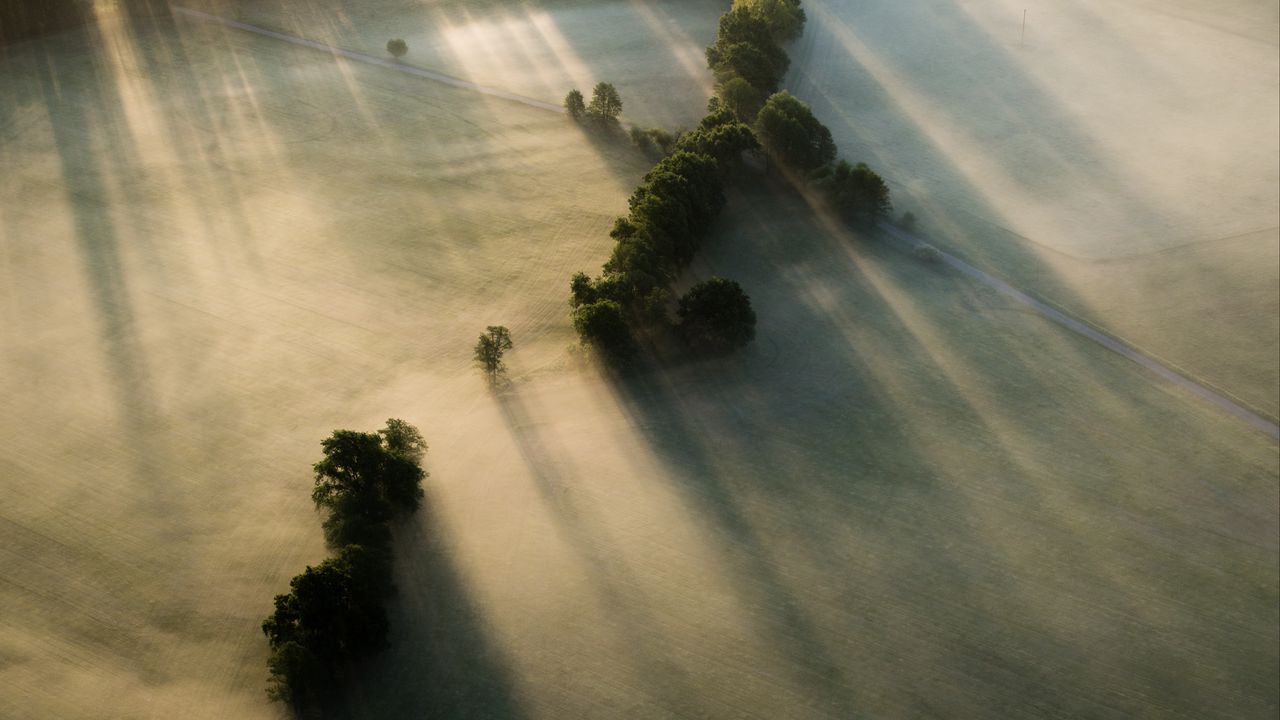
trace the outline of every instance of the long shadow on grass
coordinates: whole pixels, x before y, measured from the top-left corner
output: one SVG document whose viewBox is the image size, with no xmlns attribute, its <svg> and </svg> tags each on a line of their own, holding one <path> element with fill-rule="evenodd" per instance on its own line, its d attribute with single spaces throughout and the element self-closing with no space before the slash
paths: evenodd
<svg viewBox="0 0 1280 720">
<path fill-rule="evenodd" d="M 1108 715 L 1157 707 L 1169 712 L 1229 713 L 1269 703 L 1265 674 L 1277 664 L 1265 638 L 1253 637 L 1216 606 L 1230 591 L 1188 600 L 1180 588 L 1209 582 L 1200 561 L 1174 562 L 1131 515 L 1171 490 L 1191 503 L 1223 503 L 1188 479 L 1213 470 L 1224 456 L 1209 459 L 1165 436 L 1159 422 L 1181 414 L 1181 401 L 1157 395 L 1125 363 L 1017 312 L 999 297 L 874 243 L 850 253 L 848 243 L 865 242 L 803 219 L 809 211 L 797 198 L 785 203 L 758 193 L 727 208 L 737 234 L 711 242 L 693 272 L 711 269 L 742 281 L 761 312 L 758 346 L 735 359 L 692 365 L 661 363 L 613 383 L 617 396 L 696 515 L 726 539 L 723 551 L 756 615 L 759 630 L 815 700 L 814 710 L 835 718 L 861 706 L 860 693 L 895 699 L 889 714 Z M 1193 655 L 1160 628 L 1193 628 L 1212 617 L 1217 637 L 1195 631 L 1206 672 L 1187 673 Z M 1274 559 L 1274 548 L 1226 544 L 1214 552 L 1258 570 Z M 1225 711 L 1216 704 L 1215 672 L 1240 678 L 1243 699 Z M 1057 574 L 1036 570 L 1035 554 L 1077 558 Z M 1171 480 L 1151 489 L 1121 481 L 1136 471 Z M 1157 574 L 1122 571 L 1133 555 L 1162 568 Z M 1101 597 L 1110 615 L 1079 625 Z M 1106 641 L 1079 637 L 1093 622 L 1105 626 Z M 1264 600 L 1243 611 L 1264 623 Z M 792 580 L 819 568 L 821 582 Z M 1228 584 L 1244 594 L 1250 582 L 1239 577 Z M 1088 526 L 1122 527 L 1109 537 Z"/>
<path fill-rule="evenodd" d="M 939 87 L 938 74 L 961 79 L 967 97 L 981 97 L 979 115 L 954 114 L 948 124 L 957 125 L 957 137 L 972 148 L 983 148 L 982 156 L 1004 180 L 1053 196 L 1060 182 L 1087 189 L 1096 205 L 1091 215 L 1123 218 L 1131 226 L 1154 228 L 1177 227 L 1187 209 L 1170 206 L 1125 175 L 1107 150 L 1073 114 L 1067 104 L 1072 98 L 1060 98 L 1030 75 L 1020 57 L 987 33 L 959 3 L 931 3 L 928 12 L 905 12 L 901 21 L 913 24 L 900 32 L 920 44 L 918 54 L 903 53 L 888 34 L 867 29 L 820 3 L 811 8 L 806 36 L 798 42 L 789 84 L 798 97 L 812 104 L 819 117 L 831 124 L 846 156 L 880 167 L 897 190 L 918 185 L 910 175 L 918 166 L 900 168 L 903 158 L 926 158 L 930 187 L 943 188 L 950 198 L 945 204 L 917 193 L 910 210 L 927 219 L 938 243 L 1028 291 L 1106 327 L 1114 327 L 1103 305 L 1059 272 L 1056 262 L 1085 268 L 1084 260 L 1041 248 L 1005 229 L 1015 224 L 990 195 L 989 183 L 970 177 L 961 157 L 940 142 L 925 118 L 914 116 L 907 98 L 897 96 L 894 83 L 932 103 L 951 88 Z M 1197 287 L 1179 290 L 1209 298 L 1232 292 L 1233 278 L 1207 271 L 1198 278 Z M 1219 369 L 1195 358 L 1171 359 L 1222 385 Z M 967 76 L 964 63 L 929 73 L 918 66 L 957 57 L 976 58 Z M 1151 82 L 1171 86 L 1166 70 L 1143 64 L 1140 71 Z M 1194 329 L 1195 333 L 1231 342 L 1222 325 L 1206 323 Z M 901 8 L 871 10 L 866 23 L 872 29 Z M 825 41 L 835 52 L 811 63 L 805 55 Z M 1092 218 L 1082 217 L 1077 232 L 1092 232 Z M 900 156 L 882 143 L 887 139 L 908 149 Z M 834 66 L 841 69 L 840 82 L 831 81 L 825 69 Z M 1020 146 L 1001 142 L 1011 136 L 1033 138 Z M 861 115 L 859 108 L 875 108 L 874 115 Z"/>
<path fill-rule="evenodd" d="M 396 529 L 394 543 L 397 591 L 389 603 L 391 647 L 365 667 L 348 690 L 346 706 L 332 709 L 331 716 L 353 720 L 399 720 L 403 718 L 447 718 L 459 720 L 519 720 L 527 716 L 502 651 L 492 643 L 483 608 L 477 607 L 453 559 L 449 536 L 441 531 L 440 518 L 430 490 L 413 519 Z"/>
</svg>

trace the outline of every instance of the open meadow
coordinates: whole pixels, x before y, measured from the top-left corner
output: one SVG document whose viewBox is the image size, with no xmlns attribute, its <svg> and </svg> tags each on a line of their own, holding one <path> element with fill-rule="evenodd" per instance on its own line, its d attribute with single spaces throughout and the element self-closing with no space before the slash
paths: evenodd
<svg viewBox="0 0 1280 720">
<path fill-rule="evenodd" d="M 1280 53 L 1280 6 L 1266 0 L 1085 2 L 928 0 L 922 2 L 815 0 L 805 4 L 810 21 L 791 53 L 793 64 L 785 84 L 830 127 L 843 154 L 878 168 L 893 188 L 896 206 L 919 217 L 921 230 L 942 246 L 1104 328 L 1273 418 L 1280 414 L 1280 388 L 1274 371 L 1280 351 Z"/>
<path fill-rule="evenodd" d="M 719 274 L 742 282 L 760 315 L 756 343 L 731 358 L 696 363 L 665 355 L 624 376 L 603 371 L 577 346 L 566 305 L 570 273 L 597 270 L 612 245 L 607 231 L 651 161 L 554 113 L 181 16 L 157 25 L 104 10 L 99 26 L 8 48 L 0 66 L 0 200 L 0 477 L 10 499 L 0 509 L 0 718 L 284 718 L 265 696 L 267 645 L 258 626 L 291 576 L 327 554 L 309 495 L 320 440 L 336 427 L 371 430 L 395 416 L 419 426 L 429 443 L 425 508 L 396 530 L 391 647 L 367 667 L 334 717 L 559 720 L 563 718 L 1271 718 L 1280 706 L 1280 463 L 1275 441 L 1133 364 L 952 271 L 922 263 L 891 243 L 850 233 L 768 177 L 744 175 L 708 242 L 680 284 Z M 1082 233 L 1060 232 L 1053 216 L 1088 200 L 1047 187 L 1038 204 L 973 205 L 983 186 L 909 144 L 937 115 L 902 130 L 894 114 L 839 126 L 840 109 L 886 100 L 825 76 L 843 4 L 813 0 L 792 75 L 850 157 L 879 164 L 926 234 L 1011 280 L 1044 283 L 1046 297 L 1123 331 L 1197 369 L 1214 345 L 1229 356 L 1214 379 L 1266 409 L 1275 380 L 1276 290 L 1264 293 L 1266 238 L 1185 245 L 1201 236 L 1277 224 L 1264 201 L 1276 186 L 1261 156 L 1237 178 L 1253 204 L 1224 189 L 1222 214 L 1187 206 L 1183 239 L 1147 238 L 1142 219 L 1076 214 Z M 717 2 L 528 3 L 544 32 L 522 61 L 502 3 L 408 5 L 371 28 L 374 3 L 325 29 L 317 12 L 243 18 L 375 55 L 391 33 L 408 39 L 411 63 L 554 103 L 567 83 L 613 78 L 644 124 L 691 124 L 701 112 L 711 77 L 686 62 L 714 33 Z M 512 329 L 509 383 L 491 389 L 470 362 L 475 336 L 494 323 Z M 614 30 L 680 26 L 616 53 L 575 39 L 612 22 Z M 1238 316 L 1170 286 L 1180 280 L 1223 292 Z M 1170 170 L 1148 219 L 1189 192 Z M 1121 307 L 1126 292 L 1163 310 L 1148 319 Z M 1096 164 L 1140 163 L 1138 156 L 1096 151 Z M 1107 289 L 1128 268 L 1147 285 Z M 1146 187 L 1112 175 L 1111 189 Z M 1190 339 L 1164 337 L 1179 322 Z"/>
</svg>

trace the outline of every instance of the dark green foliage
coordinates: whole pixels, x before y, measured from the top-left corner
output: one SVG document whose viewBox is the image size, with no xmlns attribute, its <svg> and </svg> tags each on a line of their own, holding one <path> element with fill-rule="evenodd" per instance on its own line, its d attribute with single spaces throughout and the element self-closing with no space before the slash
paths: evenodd
<svg viewBox="0 0 1280 720">
<path fill-rule="evenodd" d="M 615 122 L 622 109 L 622 99 L 613 85 L 605 82 L 601 82 L 594 86 L 592 100 L 586 108 L 587 116 L 599 122 Z"/>
<path fill-rule="evenodd" d="M 707 63 L 722 83 L 735 76 L 740 77 L 762 93 L 769 93 L 776 90 L 779 82 L 789 66 L 789 58 L 775 40 L 766 21 L 746 6 L 740 5 L 721 16 L 716 41 L 706 51 Z"/>
<path fill-rule="evenodd" d="M 761 108 L 765 95 L 741 77 L 736 75 L 726 79 L 719 85 L 718 92 L 724 106 L 734 113 L 736 117 L 744 122 L 752 120 Z"/>
<path fill-rule="evenodd" d="M 491 381 L 495 380 L 505 369 L 503 358 L 505 351 L 510 350 L 513 346 L 508 329 L 503 326 L 488 326 L 485 334 L 481 335 L 474 349 L 474 359 L 477 365 L 481 367 Z"/>
<path fill-rule="evenodd" d="M 575 328 L 583 340 L 612 359 L 625 359 L 635 354 L 635 348 L 631 333 L 619 304 L 611 300 L 602 300 L 589 304 L 580 306 L 573 312 L 573 320 Z"/>
<path fill-rule="evenodd" d="M 275 596 L 273 613 L 261 624 L 272 651 L 268 664 L 271 677 L 268 694 L 301 710 L 316 707 L 341 684 L 353 663 L 384 647 L 389 626 L 383 603 L 394 590 L 391 574 L 390 532 L 386 521 L 397 513 L 416 510 L 423 494 L 420 484 L 426 473 L 418 466 L 428 447 L 417 428 L 401 420 L 389 419 L 385 427 L 374 434 L 339 430 L 322 442 L 325 457 L 314 466 L 317 478 L 312 500 L 329 512 L 324 524 L 327 540 L 339 551 L 332 557 L 292 578 L 289 593 Z"/>
<path fill-rule="evenodd" d="M 645 129 L 633 126 L 628 132 L 633 144 L 648 153 L 660 157 L 670 152 L 675 144 L 677 136 L 660 128 L 653 128 Z"/>
<path fill-rule="evenodd" d="M 585 116 L 587 111 L 582 93 L 576 89 L 571 89 L 565 98 L 564 103 L 566 110 L 572 119 L 576 121 L 581 121 Z"/>
<path fill-rule="evenodd" d="M 408 50 L 407 43 L 402 39 L 390 39 L 386 45 L 387 52 L 397 59 L 397 60 L 406 54 Z"/>
<path fill-rule="evenodd" d="M 399 513 L 416 511 L 423 495 L 421 484 L 425 474 L 414 457 L 402 448 L 398 450 L 388 438 L 400 438 L 396 431 L 389 427 L 378 433 L 364 433 L 339 429 L 321 443 L 326 457 L 314 465 L 315 481 L 312 497 L 317 506 L 347 515 L 355 515 L 370 522 L 384 522 Z"/>
<path fill-rule="evenodd" d="M 748 0 L 747 4 L 755 14 L 763 20 L 773 37 L 780 43 L 791 40 L 799 36 L 803 28 L 806 17 L 799 0 Z"/>
<path fill-rule="evenodd" d="M 723 83 L 735 78 L 740 78 L 761 93 L 766 94 L 776 91 L 785 72 L 785 62 L 780 66 L 771 59 L 767 52 L 755 45 L 747 43 L 736 43 L 725 47 L 719 52 L 717 63 L 712 67 L 717 80 Z"/>
<path fill-rule="evenodd" d="M 807 105 L 784 91 L 770 96 L 757 116 L 756 131 L 760 143 L 769 153 L 785 164 L 802 171 L 810 171 L 829 163 L 835 158 L 836 150 L 830 131 L 814 117 Z"/>
<path fill-rule="evenodd" d="M 570 304 L 572 308 L 576 308 L 582 305 L 589 304 L 596 301 L 597 296 L 592 283 L 589 277 L 584 273 L 580 271 L 571 276 L 571 283 Z"/>
<path fill-rule="evenodd" d="M 727 352 L 745 345 L 754 339 L 756 318 L 748 296 L 736 282 L 718 277 L 696 284 L 678 302 L 679 326 L 682 334 L 693 349 L 715 353 Z"/>
<path fill-rule="evenodd" d="M 268 664 L 272 675 L 270 693 L 275 697 L 295 703 L 313 702 L 325 693 L 327 685 L 340 679 L 349 664 L 384 647 L 389 626 L 382 601 L 392 592 L 389 566 L 385 558 L 360 546 L 346 546 L 336 555 L 294 577 L 288 594 L 276 595 L 273 612 L 261 625 L 273 652 Z"/>
<path fill-rule="evenodd" d="M 819 186 L 825 191 L 829 204 L 847 219 L 863 225 L 868 225 L 892 212 L 889 190 L 881 177 L 862 162 L 854 166 L 842 160 L 819 179 Z"/>
<path fill-rule="evenodd" d="M 681 150 L 712 158 L 724 169 L 728 169 L 746 151 L 759 149 L 760 145 L 750 127 L 735 120 L 726 124 L 720 124 L 709 127 L 701 127 L 682 136 L 677 146 Z M 732 116 L 727 107 L 723 112 Z"/>
</svg>

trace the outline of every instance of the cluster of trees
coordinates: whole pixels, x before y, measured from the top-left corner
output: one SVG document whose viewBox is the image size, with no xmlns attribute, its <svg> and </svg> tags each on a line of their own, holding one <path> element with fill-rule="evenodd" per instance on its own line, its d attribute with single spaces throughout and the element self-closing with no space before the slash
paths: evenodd
<svg viewBox="0 0 1280 720">
<path fill-rule="evenodd" d="M 261 624 L 272 651 L 268 664 L 270 676 L 269 696 L 290 704 L 303 716 L 320 707 L 351 672 L 356 662 L 385 647 L 389 627 L 384 604 L 394 589 L 391 575 L 390 520 L 416 511 L 423 497 L 422 482 L 426 475 L 420 463 L 428 447 L 417 429 L 403 420 L 389 419 L 385 427 L 373 434 L 339 429 L 322 442 L 324 458 L 314 465 L 315 481 L 312 498 L 317 508 L 326 514 L 323 525 L 326 540 L 335 555 L 291 579 L 289 593 L 275 596 L 273 613 Z"/>
<path fill-rule="evenodd" d="M 721 16 L 715 42 L 706 49 L 706 59 L 717 81 L 717 92 L 727 106 L 741 119 L 750 120 L 760 108 L 765 98 L 778 90 L 781 79 L 789 67 L 789 58 L 781 45 L 799 36 L 806 18 L 798 0 L 739 0 L 730 11 Z"/>
<path fill-rule="evenodd" d="M 720 104 L 714 104 L 697 128 L 682 134 L 672 143 L 672 152 L 655 165 L 629 199 L 630 214 L 617 219 L 610 234 L 616 245 L 600 276 L 593 279 L 581 272 L 574 275 L 570 285 L 574 325 L 581 338 L 614 359 L 626 358 L 635 352 L 634 331 L 670 326 L 667 308 L 671 298 L 668 286 L 693 257 L 724 204 L 723 181 L 744 152 L 759 147 L 751 130 Z"/>
<path fill-rule="evenodd" d="M 594 87 L 591 102 L 587 104 L 581 92 L 575 88 L 570 90 L 565 99 L 564 103 L 566 110 L 572 119 L 579 122 L 588 121 L 601 124 L 616 124 L 622 109 L 622 100 L 617 90 L 611 83 L 600 82 Z"/>
<path fill-rule="evenodd" d="M 893 211 L 888 189 L 882 178 L 864 163 L 836 162 L 838 152 L 830 131 L 812 113 L 810 107 L 785 91 L 777 93 L 778 83 L 790 62 L 780 45 L 800 35 L 806 18 L 799 0 L 736 0 L 733 9 L 721 16 L 716 40 L 707 50 L 707 62 L 717 78 L 718 103 L 743 121 L 752 121 L 760 146 L 781 165 L 812 178 L 833 209 L 851 222 L 869 224 Z"/>
</svg>

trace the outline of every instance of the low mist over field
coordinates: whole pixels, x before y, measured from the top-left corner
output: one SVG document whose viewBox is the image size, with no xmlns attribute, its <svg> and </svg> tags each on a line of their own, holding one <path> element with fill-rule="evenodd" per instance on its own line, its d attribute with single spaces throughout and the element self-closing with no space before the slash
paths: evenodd
<svg viewBox="0 0 1280 720">
<path fill-rule="evenodd" d="M 705 125 L 727 73 L 707 67 L 729 0 L 294 0 L 81 3 L 55 20 L 0 3 L 0 288 L 0 479 L 11 495 L 0 511 L 0 718 L 405 718 L 553 720 L 564 718 L 1273 718 L 1280 706 L 1280 163 L 1280 15 L 1274 2 L 810 1 L 780 82 L 829 132 L 834 155 L 884 181 L 893 209 L 843 214 L 832 170 L 799 170 L 749 112 L 736 117 L 766 142 L 706 167 L 724 202 L 645 310 L 666 318 L 643 326 L 631 307 L 632 357 L 623 363 L 589 334 L 572 295 L 605 294 L 627 236 L 614 221 L 687 179 L 646 176 L 682 131 Z M 273 650 L 261 627 L 294 576 L 342 554 L 311 498 L 323 441 L 339 428 L 371 433 L 400 418 L 425 437 L 421 506 L 390 521 L 386 647 L 339 669 L 321 702 L 274 702 L 266 694 Z M 691 341 L 691 289 L 718 277 L 750 296 L 747 331 L 713 353 Z M 621 95 L 620 121 L 559 111 L 571 88 L 590 99 L 603 81 Z M 502 349 L 478 368 L 482 333 Z"/>
</svg>

